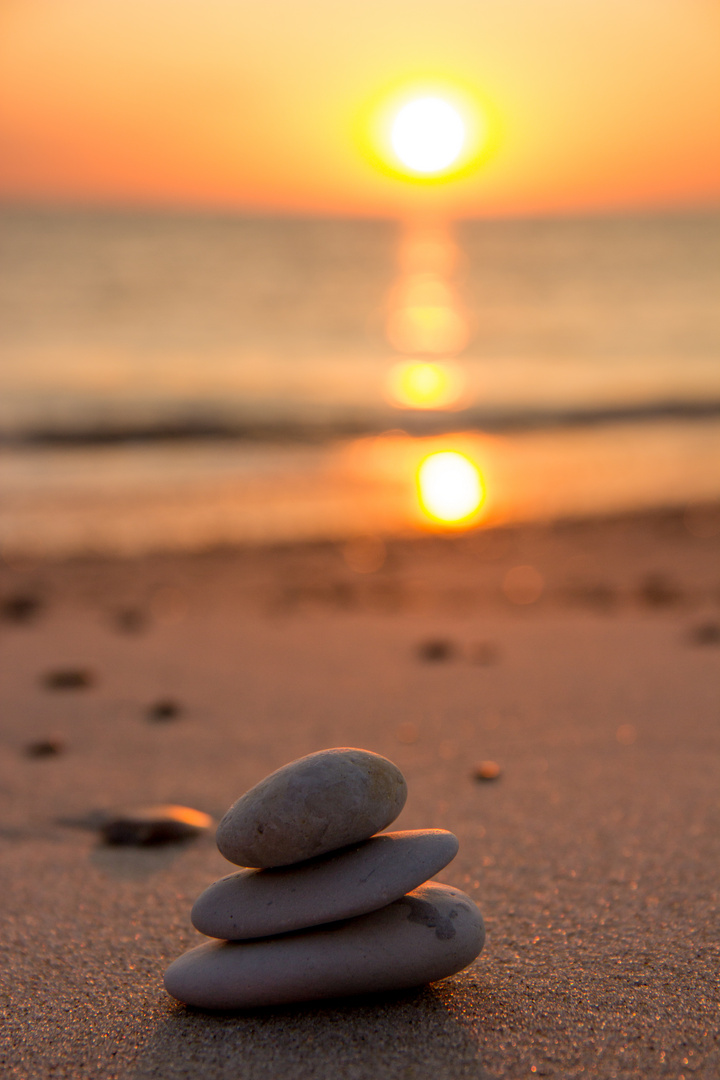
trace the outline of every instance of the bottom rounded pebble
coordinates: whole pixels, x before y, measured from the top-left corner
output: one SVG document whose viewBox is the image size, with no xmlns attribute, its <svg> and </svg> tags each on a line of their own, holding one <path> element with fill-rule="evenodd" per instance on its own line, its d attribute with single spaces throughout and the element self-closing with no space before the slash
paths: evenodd
<svg viewBox="0 0 720 1080">
<path fill-rule="evenodd" d="M 239 1009 L 409 988 L 432 982 L 460 971 L 479 955 L 484 943 L 484 925 L 478 908 L 466 894 L 450 886 L 428 883 L 384 908 L 353 919 L 279 937 L 252 941 L 208 942 L 185 953 L 170 965 L 165 975 L 166 991 L 182 1003 L 209 1010 Z"/>
</svg>

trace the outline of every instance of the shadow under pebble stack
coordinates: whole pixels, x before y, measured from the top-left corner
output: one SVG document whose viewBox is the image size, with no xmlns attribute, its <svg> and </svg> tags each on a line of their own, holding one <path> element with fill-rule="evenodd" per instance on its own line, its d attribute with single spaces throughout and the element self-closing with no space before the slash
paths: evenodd
<svg viewBox="0 0 720 1080">
<path fill-rule="evenodd" d="M 416 987 L 456 973 L 476 959 L 484 944 L 484 925 L 476 904 L 460 890 L 428 881 L 456 856 L 459 841 L 445 830 L 417 830 L 377 834 L 398 817 L 408 796 L 404 777 L 390 760 L 361 749 L 337 748 L 308 755 L 277 770 L 245 794 L 227 812 L 217 829 L 217 844 L 225 859 L 244 868 L 215 882 L 195 901 L 191 918 L 197 930 L 215 939 L 187 952 L 172 963 L 165 974 L 166 991 L 183 1003 L 205 1009 L 239 1009 Z"/>
</svg>

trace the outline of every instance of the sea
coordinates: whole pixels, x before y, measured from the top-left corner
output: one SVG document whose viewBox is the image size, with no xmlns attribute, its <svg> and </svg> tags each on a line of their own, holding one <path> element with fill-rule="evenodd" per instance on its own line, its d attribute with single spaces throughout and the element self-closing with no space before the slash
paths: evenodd
<svg viewBox="0 0 720 1080">
<path fill-rule="evenodd" d="M 720 501 L 720 214 L 708 212 L 588 217 L 437 222 L 255 217 L 213 213 L 11 207 L 0 209 L 0 552 L 6 560 L 202 549 L 219 545 L 378 537 L 668 507 L 691 508 Z M 427 512 L 418 479 L 421 464 L 434 452 L 463 453 L 482 477 L 483 504 L 460 522 L 442 522 Z M 436 405 L 398 398 L 398 372 L 413 364 L 448 366 L 463 390 Z M 425 329 L 426 337 L 395 333 L 398 304 Z M 452 316 L 461 334 L 437 334 Z"/>
</svg>

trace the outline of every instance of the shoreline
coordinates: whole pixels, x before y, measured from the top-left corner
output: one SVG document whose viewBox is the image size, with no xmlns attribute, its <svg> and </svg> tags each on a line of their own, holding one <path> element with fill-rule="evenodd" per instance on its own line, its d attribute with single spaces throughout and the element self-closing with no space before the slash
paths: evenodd
<svg viewBox="0 0 720 1080">
<path fill-rule="evenodd" d="M 194 549 L 163 548 L 134 552 L 80 550 L 58 555 L 17 552 L 8 558 L 0 551 L 0 576 L 45 569 L 52 572 L 83 565 L 104 566 L 170 562 L 189 563 L 216 558 L 227 559 L 291 557 L 293 553 L 341 553 L 348 544 L 361 543 L 380 544 L 385 551 L 378 566 L 357 571 L 360 578 L 388 568 L 384 564 L 394 550 L 445 549 L 448 553 L 463 550 L 481 555 L 482 550 L 503 552 L 524 537 L 566 537 L 640 529 L 648 542 L 663 534 L 672 535 L 688 544 L 720 545 L 720 499 L 707 499 L 659 506 L 612 510 L 603 512 L 568 514 L 561 517 L 520 521 L 494 521 L 467 528 L 440 527 L 410 530 L 396 535 L 363 531 L 345 536 L 301 537 L 287 539 L 215 541 Z M 491 561 L 500 555 L 487 555 Z M 346 565 L 345 570 L 353 570 L 352 564 Z"/>
<path fill-rule="evenodd" d="M 364 536 L 384 538 L 418 536 L 435 531 L 418 500 L 417 477 L 422 460 L 434 452 L 450 450 L 466 455 L 479 471 L 486 497 L 468 531 L 475 532 L 495 527 L 590 518 L 670 506 L 700 506 L 720 500 L 720 427 L 715 420 L 531 432 L 501 437 L 472 431 L 417 439 L 401 431 L 329 444 L 282 445 L 211 440 L 54 449 L 37 447 L 5 452 L 0 468 L 4 497 L 0 549 L 11 562 L 19 558 L 63 557 L 84 552 L 132 557 L 157 552 L 201 551 L 224 545 L 335 541 Z"/>
</svg>

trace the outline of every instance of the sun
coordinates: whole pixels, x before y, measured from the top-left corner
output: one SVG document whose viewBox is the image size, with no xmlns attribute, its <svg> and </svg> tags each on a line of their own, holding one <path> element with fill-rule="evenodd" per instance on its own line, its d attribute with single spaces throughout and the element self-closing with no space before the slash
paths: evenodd
<svg viewBox="0 0 720 1080">
<path fill-rule="evenodd" d="M 457 109 L 447 101 L 437 96 L 423 96 L 410 101 L 399 110 L 392 125 L 390 136 L 392 149 L 402 165 L 414 172 L 429 177 L 444 171 L 457 161 L 465 146 L 467 136 L 465 123 Z"/>
<path fill-rule="evenodd" d="M 432 186 L 468 176 L 497 150 L 501 123 L 494 105 L 479 88 L 455 79 L 438 75 L 410 80 L 402 79 L 391 85 L 381 87 L 359 107 L 353 122 L 354 136 L 359 150 L 378 170 L 404 182 L 422 186 Z"/>
</svg>

